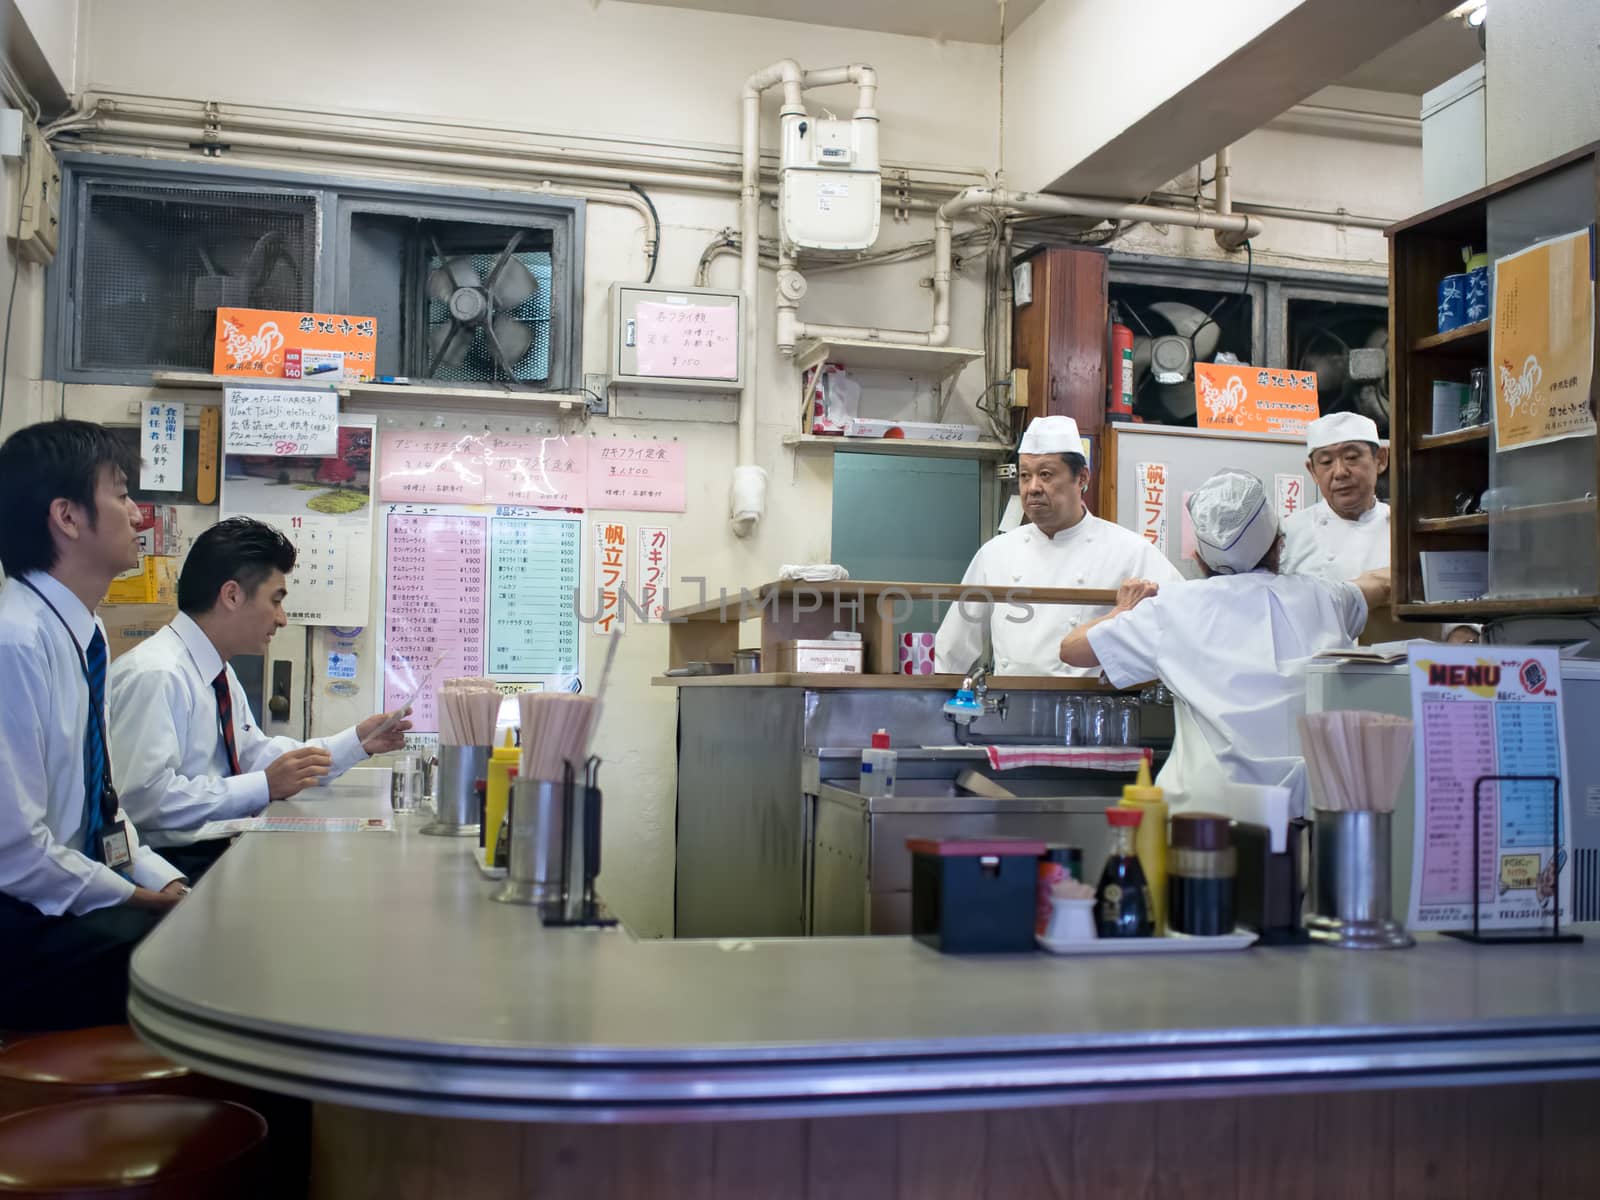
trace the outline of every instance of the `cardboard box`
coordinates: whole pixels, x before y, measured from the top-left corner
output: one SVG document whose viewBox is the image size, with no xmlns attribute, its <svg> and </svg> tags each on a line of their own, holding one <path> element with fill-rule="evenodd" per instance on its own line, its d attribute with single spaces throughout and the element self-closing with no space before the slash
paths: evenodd
<svg viewBox="0 0 1600 1200">
<path fill-rule="evenodd" d="M 177 558 L 147 553 L 138 567 L 117 577 L 112 581 L 103 605 L 158 605 L 175 606 L 178 570 Z"/>
<path fill-rule="evenodd" d="M 786 673 L 862 673 L 863 645 L 860 641 L 810 639 L 785 641 L 778 643 L 776 671 Z"/>
<path fill-rule="evenodd" d="M 178 612 L 176 603 L 102 605 L 99 613 L 107 629 L 109 658 L 113 661 L 128 650 L 152 636 L 172 620 Z"/>
</svg>

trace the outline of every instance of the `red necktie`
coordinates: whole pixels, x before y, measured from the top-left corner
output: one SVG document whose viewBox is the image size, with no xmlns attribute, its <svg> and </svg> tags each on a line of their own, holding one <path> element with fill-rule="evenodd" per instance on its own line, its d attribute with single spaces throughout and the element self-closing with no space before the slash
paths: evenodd
<svg viewBox="0 0 1600 1200">
<path fill-rule="evenodd" d="M 217 701 L 219 727 L 227 753 L 230 775 L 239 775 L 241 771 L 236 746 L 231 695 L 226 668 L 211 682 Z"/>
</svg>

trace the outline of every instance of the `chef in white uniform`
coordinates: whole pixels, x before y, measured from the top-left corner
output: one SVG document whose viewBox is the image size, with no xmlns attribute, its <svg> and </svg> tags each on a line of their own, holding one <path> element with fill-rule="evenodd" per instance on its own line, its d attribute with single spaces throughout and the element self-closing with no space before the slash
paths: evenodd
<svg viewBox="0 0 1600 1200">
<path fill-rule="evenodd" d="M 1365 624 L 1369 605 L 1387 602 L 1388 570 L 1364 574 L 1352 582 L 1279 575 L 1280 542 L 1277 520 L 1260 480 L 1244 472 L 1222 470 L 1191 495 L 1188 504 L 1205 578 L 1160 586 L 1136 580 L 1123 585 L 1112 613 L 1065 636 L 1059 654 L 1071 666 L 1099 668 L 1120 689 L 1158 677 L 1175 696 L 1175 738 L 1171 753 L 1157 780 L 1173 809 L 1222 811 L 1221 792 L 1226 781 L 1287 787 L 1291 793 L 1291 812 L 1300 816 L 1305 810 L 1305 773 L 1296 718 L 1306 711 L 1306 673 L 1309 660 L 1324 649 L 1349 646 Z"/>
<path fill-rule="evenodd" d="M 1376 496 L 1376 482 L 1388 466 L 1389 450 L 1381 444 L 1376 424 L 1369 418 L 1349 411 L 1320 418 L 1307 426 L 1308 467 L 1322 498 L 1284 521 L 1283 574 L 1309 574 L 1331 581 L 1350 580 L 1367 571 L 1389 567 L 1391 559 L 1390 508 Z"/>
<path fill-rule="evenodd" d="M 1083 502 L 1090 480 L 1085 451 L 1074 419 L 1049 415 L 1031 421 L 1019 448 L 1018 479 L 1022 508 L 1030 522 L 993 538 L 979 549 L 963 578 L 962 587 L 989 592 L 998 601 L 1011 589 L 1038 588 L 1116 589 L 1126 578 L 1143 578 L 1157 583 L 1178 582 L 1183 577 L 1162 554 L 1138 534 L 1088 513 Z M 994 673 L 1011 675 L 1092 675 L 1061 662 L 1060 639 L 1072 629 L 1108 611 L 1105 606 L 989 604 L 976 598 L 951 605 L 935 638 L 935 666 L 939 672 L 966 673 L 982 654 L 986 622 L 992 637 Z"/>
</svg>

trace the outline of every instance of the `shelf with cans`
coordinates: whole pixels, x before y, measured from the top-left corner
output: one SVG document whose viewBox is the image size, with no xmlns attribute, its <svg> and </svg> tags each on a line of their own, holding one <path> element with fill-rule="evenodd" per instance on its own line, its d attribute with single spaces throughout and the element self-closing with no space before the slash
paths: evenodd
<svg viewBox="0 0 1600 1200">
<path fill-rule="evenodd" d="M 1390 501 L 1392 508 L 1395 616 L 1418 621 L 1484 621 L 1533 612 L 1584 612 L 1600 608 L 1600 529 L 1596 509 L 1600 468 L 1593 436 L 1510 446 L 1495 425 L 1493 362 L 1495 350 L 1494 287 L 1496 265 L 1530 246 L 1586 229 L 1600 209 L 1600 147 L 1595 144 L 1390 227 Z M 1577 381 L 1593 412 L 1596 382 L 1591 366 L 1589 379 Z"/>
</svg>

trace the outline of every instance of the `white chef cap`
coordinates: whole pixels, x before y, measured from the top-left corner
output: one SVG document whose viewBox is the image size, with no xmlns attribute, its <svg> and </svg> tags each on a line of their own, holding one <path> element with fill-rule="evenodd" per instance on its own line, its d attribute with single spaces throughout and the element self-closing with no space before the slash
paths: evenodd
<svg viewBox="0 0 1600 1200">
<path fill-rule="evenodd" d="M 1022 439 L 1019 449 L 1019 454 L 1074 454 L 1087 459 L 1075 420 L 1065 416 L 1042 416 L 1031 421 Z"/>
<path fill-rule="evenodd" d="M 1220 575 L 1250 571 L 1267 553 L 1278 536 L 1278 519 L 1268 504 L 1264 486 L 1253 474 L 1225 468 L 1215 474 L 1189 496 L 1187 503 L 1194 528 L 1197 549 L 1204 562 Z"/>
<path fill-rule="evenodd" d="M 1349 442 L 1360 442 L 1380 445 L 1381 441 L 1376 424 L 1368 417 L 1352 412 L 1341 412 L 1325 416 L 1309 423 L 1307 427 L 1307 451 L 1313 453 L 1319 449 Z"/>
</svg>

